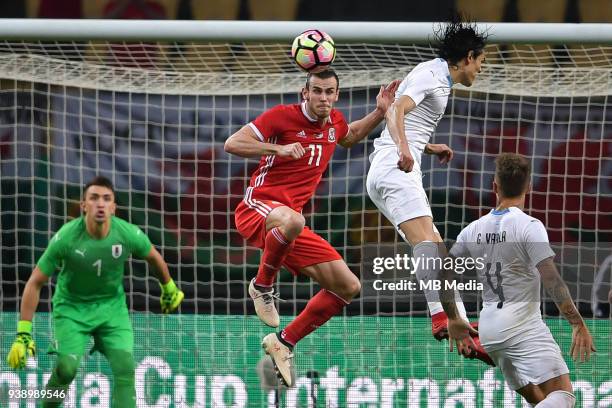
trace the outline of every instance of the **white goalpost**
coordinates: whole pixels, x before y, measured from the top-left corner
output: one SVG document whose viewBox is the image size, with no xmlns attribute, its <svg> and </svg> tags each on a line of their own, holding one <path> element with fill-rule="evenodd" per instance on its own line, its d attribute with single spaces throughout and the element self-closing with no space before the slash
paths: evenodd
<svg viewBox="0 0 612 408">
<path fill-rule="evenodd" d="M 2 356 L 11 348 L 22 287 L 52 234 L 69 219 L 79 215 L 78 203 L 83 185 L 96 174 L 108 175 L 117 189 L 118 216 L 142 227 L 167 260 L 172 274 L 186 296 L 180 315 L 162 316 L 159 309 L 159 288 L 143 262 L 131 261 L 124 280 L 135 333 L 136 380 L 139 407 L 274 407 L 274 390 L 260 387 L 256 367 L 262 355 L 259 342 L 268 331 L 255 316 L 246 289 L 258 266 L 259 251 L 246 245 L 235 229 L 233 216 L 256 163 L 225 154 L 223 143 L 236 130 L 276 103 L 296 103 L 306 77 L 288 57 L 292 38 L 306 29 L 319 28 L 333 36 L 338 52 L 333 67 L 339 73 L 341 94 L 337 106 L 351 122 L 373 108 L 379 85 L 405 76 L 416 64 L 436 56 L 431 44 L 436 23 L 54 20 L 0 19 L 0 316 Z M 527 155 L 533 167 L 533 187 L 526 210 L 546 224 L 560 270 L 582 312 L 605 306 L 608 283 L 599 269 L 611 252 L 612 226 L 612 24 L 553 24 L 485 23 L 478 25 L 490 34 L 483 71 L 471 88 L 455 87 L 433 141 L 450 145 L 456 156 L 446 167 L 426 156 L 423 160 L 424 181 L 438 229 L 450 244 L 460 229 L 490 209 L 494 199 L 491 188 L 495 157 L 503 151 Z M 320 186 L 304 212 L 309 226 L 336 247 L 354 273 L 364 279 L 363 292 L 346 311 L 300 343 L 296 356 L 298 387 L 280 394 L 281 407 L 313 406 L 313 394 L 325 406 L 522 406 L 494 369 L 447 353 L 447 345 L 432 340 L 424 299 L 416 294 L 379 295 L 371 289 L 372 259 L 407 248 L 364 192 L 369 156 L 380 127 L 364 142 L 349 150 L 338 147 Z M 599 350 L 592 363 L 570 367 L 580 407 L 612 404 L 610 317 L 588 320 Z M 0 366 L 0 406 L 35 406 L 34 400 L 19 404 L 8 399 L 8 388 L 42 389 L 55 360 L 44 353 L 52 338 L 50 311 L 51 290 L 44 290 L 34 327 L 39 354 L 21 374 Z M 112 376 L 105 360 L 96 354 L 84 360 L 65 407 L 109 407 Z M 318 286 L 283 270 L 279 275 L 281 326 L 301 311 Z M 568 351 L 572 335 L 566 323 L 556 318 L 546 295 L 541 310 L 563 351 Z M 471 317 L 476 318 L 477 296 L 466 299 Z"/>
</svg>

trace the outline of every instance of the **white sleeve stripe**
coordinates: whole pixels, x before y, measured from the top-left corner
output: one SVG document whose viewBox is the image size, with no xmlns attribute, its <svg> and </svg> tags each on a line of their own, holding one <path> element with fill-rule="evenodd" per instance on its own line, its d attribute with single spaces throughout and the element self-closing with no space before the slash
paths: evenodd
<svg viewBox="0 0 612 408">
<path fill-rule="evenodd" d="M 248 123 L 248 124 L 251 129 L 255 132 L 258 137 L 262 142 L 265 141 L 265 140 L 262 134 L 258 128 L 251 122 Z"/>
</svg>

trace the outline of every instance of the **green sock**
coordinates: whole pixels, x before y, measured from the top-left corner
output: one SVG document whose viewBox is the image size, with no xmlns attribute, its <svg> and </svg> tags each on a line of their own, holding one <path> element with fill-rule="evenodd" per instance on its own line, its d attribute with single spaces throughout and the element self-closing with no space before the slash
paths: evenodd
<svg viewBox="0 0 612 408">
<path fill-rule="evenodd" d="M 66 396 L 70 385 L 76 375 L 77 370 L 80 362 L 80 357 L 76 357 L 73 355 L 58 355 L 58 359 L 47 384 L 45 389 L 52 391 L 63 391 L 63 395 Z M 42 404 L 43 408 L 53 408 L 60 407 L 64 398 L 54 398 L 52 399 L 44 399 Z"/>
<path fill-rule="evenodd" d="M 136 408 L 135 385 L 135 365 L 132 353 L 125 350 L 106 350 L 105 354 L 110 364 L 113 374 L 112 408 Z"/>
</svg>

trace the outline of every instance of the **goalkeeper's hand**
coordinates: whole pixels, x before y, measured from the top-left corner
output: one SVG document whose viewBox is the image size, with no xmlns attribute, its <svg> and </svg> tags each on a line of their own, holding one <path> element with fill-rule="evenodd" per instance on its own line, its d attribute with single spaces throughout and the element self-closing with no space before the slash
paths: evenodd
<svg viewBox="0 0 612 408">
<path fill-rule="evenodd" d="M 164 284 L 160 284 L 162 291 L 162 295 L 160 301 L 162 313 L 166 314 L 172 312 L 177 309 L 180 304 L 184 298 L 184 294 L 176 285 L 172 279 L 168 283 Z"/>
<path fill-rule="evenodd" d="M 17 331 L 17 336 L 7 356 L 7 362 L 11 368 L 16 369 L 24 368 L 26 364 L 27 356 L 34 356 L 36 352 L 36 346 L 31 334 L 32 330 L 32 322 L 23 320 L 18 322 Z"/>
</svg>

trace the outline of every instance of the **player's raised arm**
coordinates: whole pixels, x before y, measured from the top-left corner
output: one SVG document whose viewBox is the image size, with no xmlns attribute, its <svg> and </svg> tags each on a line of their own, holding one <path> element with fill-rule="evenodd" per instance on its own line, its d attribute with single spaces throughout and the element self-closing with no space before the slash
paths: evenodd
<svg viewBox="0 0 612 408">
<path fill-rule="evenodd" d="M 32 324 L 33 316 L 38 306 L 41 288 L 48 282 L 49 277 L 41 272 L 39 268 L 35 267 L 25 286 L 21 301 L 20 318 L 17 328 L 17 337 L 12 346 L 7 358 L 7 361 L 10 367 L 16 369 L 25 367 L 27 357 L 35 355 L 36 348 L 32 335 Z"/>
<path fill-rule="evenodd" d="M 348 135 L 338 142 L 338 143 L 344 147 L 349 148 L 363 139 L 384 119 L 385 115 L 389 108 L 393 103 L 396 91 L 400 83 L 400 80 L 394 80 L 386 86 L 382 85 L 376 99 L 376 109 L 363 118 L 350 123 Z"/>
<path fill-rule="evenodd" d="M 184 298 L 184 294 L 176 285 L 170 275 L 168 266 L 161 255 L 154 246 L 151 246 L 150 252 L 145 258 L 150 267 L 154 270 L 156 275 L 159 280 L 160 286 L 162 290 L 162 295 L 160 299 L 161 307 L 163 313 L 170 313 L 177 309 Z"/>
<path fill-rule="evenodd" d="M 265 142 L 261 140 L 250 125 L 246 125 L 230 136 L 226 141 L 223 149 L 228 153 L 247 158 L 254 157 L 258 157 L 266 155 L 277 155 L 283 157 L 290 157 L 297 159 L 301 157 L 306 153 L 300 143 L 294 143 L 286 145 L 279 145 Z"/>
<path fill-rule="evenodd" d="M 558 272 L 554 264 L 552 256 L 538 263 L 537 268 L 541 276 L 542 284 L 557 306 L 560 312 L 572 326 L 572 342 L 570 350 L 570 354 L 574 360 L 583 362 L 589 360 L 591 352 L 596 351 L 592 337 L 582 317 L 574 304 L 568 289 L 565 283 Z"/>
</svg>

